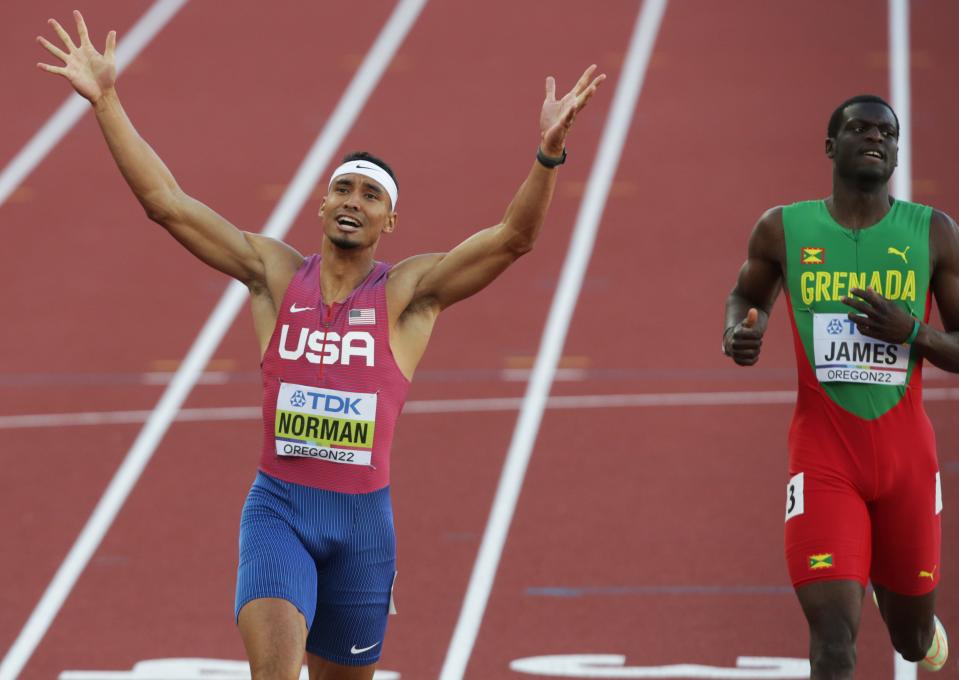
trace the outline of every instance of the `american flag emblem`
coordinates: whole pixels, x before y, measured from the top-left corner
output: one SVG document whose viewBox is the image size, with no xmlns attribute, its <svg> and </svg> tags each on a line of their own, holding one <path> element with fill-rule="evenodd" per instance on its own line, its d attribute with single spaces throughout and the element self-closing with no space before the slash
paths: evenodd
<svg viewBox="0 0 959 680">
<path fill-rule="evenodd" d="M 349 310 L 348 325 L 375 325 L 375 308 L 367 308 L 365 309 L 353 309 Z"/>
</svg>

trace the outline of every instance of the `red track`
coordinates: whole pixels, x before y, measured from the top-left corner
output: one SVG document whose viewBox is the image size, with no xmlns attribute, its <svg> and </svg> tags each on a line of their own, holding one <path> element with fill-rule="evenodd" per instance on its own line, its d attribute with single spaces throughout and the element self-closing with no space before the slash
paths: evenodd
<svg viewBox="0 0 959 680">
<path fill-rule="evenodd" d="M 828 193 L 829 165 L 820 150 L 827 116 L 838 101 L 861 90 L 888 94 L 885 3 L 673 0 L 667 11 L 566 346 L 570 364 L 586 368 L 581 380 L 557 383 L 554 394 L 790 389 L 794 383 L 784 307 L 780 305 L 759 367 L 738 371 L 718 354 L 720 309 L 743 255 L 750 226 L 766 207 Z M 470 680 L 526 677 L 508 670 L 514 659 L 547 654 L 624 653 L 630 666 L 694 663 L 732 667 L 738 655 L 805 657 L 807 640 L 782 559 L 782 498 L 789 405 L 547 411 L 468 673 Z M 611 78 L 578 122 L 548 225 L 536 250 L 479 297 L 449 311 L 440 324 L 411 395 L 413 400 L 522 395 L 523 383 L 501 380 L 501 371 L 534 355 L 636 14 L 637 2 L 432 1 L 343 145 L 381 153 L 398 171 L 405 192 L 397 232 L 381 245 L 382 260 L 448 248 L 476 229 L 497 221 L 532 159 L 543 75 L 556 73 L 561 89 L 594 60 Z M 147 221 L 108 158 L 94 121 L 88 115 L 0 209 L 7 331 L 0 338 L 0 414 L 152 409 L 162 390 L 140 379 L 183 357 L 226 284 Z M 120 79 L 129 114 L 189 191 L 249 230 L 259 230 L 391 10 L 392 3 L 229 2 L 193 1 L 174 18 Z M 174 425 L 21 677 L 51 679 L 66 669 L 128 670 L 139 660 L 168 657 L 244 658 L 232 618 L 237 516 L 257 462 L 258 424 L 250 420 Z M 398 603 L 381 666 L 412 680 L 435 678 L 446 654 L 517 414 L 512 412 L 404 416 L 395 444 L 394 487 L 400 549 Z M 0 430 L 2 523 L 0 650 L 11 646 L 140 428 L 134 425 Z M 913 3 L 914 197 L 956 215 L 953 69 L 959 55 L 952 31 L 959 8 L 947 0 Z M 31 42 L 49 14 L 68 21 L 71 4 L 55 0 L 40 9 L 17 2 L 0 25 L 0 88 L 7 92 L 0 162 L 6 164 L 66 96 L 66 85 L 31 68 L 45 53 Z M 946 504 L 940 618 L 959 631 L 959 555 L 951 499 L 959 485 L 959 428 L 953 401 L 928 404 L 938 434 Z M 215 356 L 229 384 L 196 388 L 187 407 L 257 405 L 256 345 L 245 311 Z M 871 607 L 860 638 L 860 678 L 892 678 L 892 652 Z M 83 10 L 99 44 L 108 28 L 129 29 L 147 3 L 91 0 Z M 318 247 L 313 200 L 288 237 L 303 252 Z M 929 371 L 929 387 L 957 386 L 957 380 Z M 543 587 L 566 588 L 567 598 L 541 594 Z"/>
</svg>

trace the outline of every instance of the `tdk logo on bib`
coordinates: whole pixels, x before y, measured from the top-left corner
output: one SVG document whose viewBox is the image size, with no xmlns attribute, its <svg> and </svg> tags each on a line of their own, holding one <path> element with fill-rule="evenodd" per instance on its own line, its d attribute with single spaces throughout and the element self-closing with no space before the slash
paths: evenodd
<svg viewBox="0 0 959 680">
<path fill-rule="evenodd" d="M 312 332 L 307 328 L 300 328 L 295 347 L 290 347 L 290 324 L 283 324 L 280 333 L 278 352 L 281 359 L 294 361 L 304 357 L 311 363 L 328 365 L 335 364 L 350 365 L 352 360 L 364 359 L 366 367 L 373 367 L 375 360 L 375 339 L 368 331 L 350 331 L 341 336 L 338 332 L 314 330 Z"/>
<path fill-rule="evenodd" d="M 351 414 L 361 416 L 360 407 L 362 399 L 337 394 L 309 391 L 305 393 L 301 390 L 296 390 L 289 400 L 290 405 L 296 408 L 300 408 L 305 406 L 314 412 L 320 412 L 332 414 Z"/>
</svg>

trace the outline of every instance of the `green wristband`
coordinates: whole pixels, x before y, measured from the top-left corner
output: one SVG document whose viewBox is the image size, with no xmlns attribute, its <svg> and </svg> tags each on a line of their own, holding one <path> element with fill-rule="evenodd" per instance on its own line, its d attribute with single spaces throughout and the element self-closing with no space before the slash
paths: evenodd
<svg viewBox="0 0 959 680">
<path fill-rule="evenodd" d="M 912 344 L 915 340 L 918 335 L 920 328 L 920 322 L 917 318 L 914 322 L 914 326 L 912 331 L 909 336 L 904 342 L 903 344 L 908 345 Z"/>
</svg>

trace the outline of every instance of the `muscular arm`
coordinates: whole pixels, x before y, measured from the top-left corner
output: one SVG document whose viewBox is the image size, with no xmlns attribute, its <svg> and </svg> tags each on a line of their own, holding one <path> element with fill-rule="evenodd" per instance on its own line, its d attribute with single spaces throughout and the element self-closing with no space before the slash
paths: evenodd
<svg viewBox="0 0 959 680">
<path fill-rule="evenodd" d="M 541 228 L 554 191 L 557 169 L 549 169 L 535 161 L 532 168 L 509 205 L 501 223 L 478 232 L 445 254 L 412 258 L 397 266 L 397 275 L 411 281 L 408 300 L 400 308 L 411 312 L 426 311 L 433 315 L 458 301 L 474 294 L 489 284 L 513 262 L 532 248 Z M 567 135 L 577 113 L 583 109 L 604 79 L 605 75 L 593 77 L 596 67 L 592 66 L 585 71 L 572 89 L 558 101 L 555 96 L 555 83 L 551 77 L 546 81 L 546 97 L 540 114 L 541 148 L 544 154 L 554 157 L 563 155 Z"/>
<path fill-rule="evenodd" d="M 531 250 L 541 228 L 554 191 L 557 170 L 544 167 L 539 162 L 535 163 L 509 205 L 501 223 L 477 232 L 445 254 L 427 255 L 413 258 L 398 265 L 400 271 L 407 267 L 418 270 L 421 275 L 415 282 L 409 306 L 414 309 L 431 308 L 436 313 L 449 306 L 478 292 L 490 283 L 518 258 Z"/>
<path fill-rule="evenodd" d="M 96 51 L 89 39 L 86 27 L 79 12 L 74 12 L 80 42 L 77 46 L 66 31 L 53 19 L 49 23 L 61 39 L 64 50 L 42 38 L 38 39 L 49 52 L 64 62 L 64 67 L 39 64 L 42 69 L 65 77 L 78 93 L 90 101 L 107 144 L 119 169 L 149 218 L 162 226 L 200 260 L 247 285 L 254 294 L 268 290 L 265 261 L 286 262 L 295 270 L 300 256 L 292 249 L 278 242 L 241 231 L 210 208 L 183 192 L 167 167 L 136 130 L 121 105 L 115 86 L 115 32 L 109 33 L 103 55 Z"/>
<path fill-rule="evenodd" d="M 933 268 L 931 286 L 945 330 L 941 331 L 923 323 L 913 345 L 928 360 L 941 369 L 959 373 L 959 228 L 954 220 L 942 212 L 934 211 L 930 226 L 930 243 L 932 252 Z"/>
<path fill-rule="evenodd" d="M 749 239 L 746 262 L 741 267 L 737 281 L 726 302 L 723 341 L 723 351 L 741 365 L 752 365 L 757 361 L 770 312 L 782 286 L 785 251 L 781 208 L 775 208 L 766 212 L 757 223 Z"/>
</svg>

